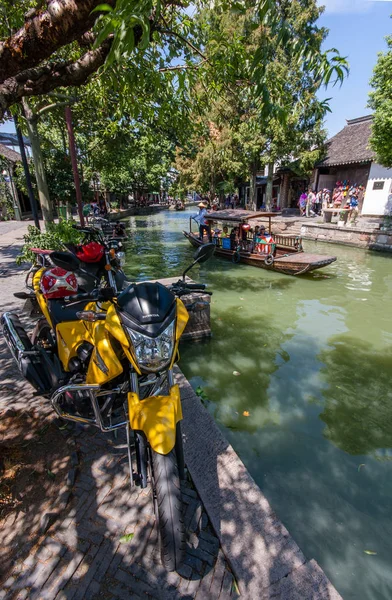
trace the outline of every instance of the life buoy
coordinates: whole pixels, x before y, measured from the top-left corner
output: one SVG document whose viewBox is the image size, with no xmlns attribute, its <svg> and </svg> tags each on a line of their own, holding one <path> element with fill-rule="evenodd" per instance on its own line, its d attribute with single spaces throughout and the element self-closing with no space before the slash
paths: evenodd
<svg viewBox="0 0 392 600">
<path fill-rule="evenodd" d="M 274 258 L 272 254 L 269 254 L 265 257 L 264 262 L 266 266 L 271 266 L 274 262 Z"/>
</svg>

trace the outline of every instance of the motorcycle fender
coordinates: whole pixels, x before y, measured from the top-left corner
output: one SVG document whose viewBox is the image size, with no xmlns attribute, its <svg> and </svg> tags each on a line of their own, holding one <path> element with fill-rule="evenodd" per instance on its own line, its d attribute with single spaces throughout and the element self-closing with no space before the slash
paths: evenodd
<svg viewBox="0 0 392 600">
<path fill-rule="evenodd" d="M 179 386 L 175 385 L 171 388 L 169 396 L 155 396 L 140 400 L 137 394 L 132 392 L 128 393 L 128 404 L 130 424 L 132 429 L 144 432 L 151 447 L 155 452 L 164 455 L 168 454 L 175 446 L 176 434 L 176 424 L 183 419 Z"/>
<path fill-rule="evenodd" d="M 105 325 L 102 321 L 94 322 L 94 332 L 93 336 L 94 344 L 94 348 L 87 372 L 86 381 L 87 384 L 98 384 L 102 385 L 110 381 L 122 373 L 123 368 L 112 345 L 109 334 L 105 327 Z"/>
</svg>

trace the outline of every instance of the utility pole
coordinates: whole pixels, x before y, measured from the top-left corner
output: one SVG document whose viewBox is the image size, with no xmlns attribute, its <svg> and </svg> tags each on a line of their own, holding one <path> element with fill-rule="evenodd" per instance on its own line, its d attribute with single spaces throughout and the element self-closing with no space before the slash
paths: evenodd
<svg viewBox="0 0 392 600">
<path fill-rule="evenodd" d="M 85 224 L 84 221 L 80 181 L 77 164 L 76 150 L 75 141 L 72 123 L 72 115 L 70 107 L 66 105 L 65 110 L 65 118 L 67 127 L 69 142 L 69 147 L 74 179 L 78 211 L 81 226 L 84 227 Z"/>
<path fill-rule="evenodd" d="M 37 206 L 32 186 L 30 173 L 29 166 L 27 160 L 23 138 L 18 122 L 17 114 L 14 117 L 14 122 L 17 135 L 20 152 L 25 176 L 28 193 L 34 221 L 36 228 L 40 230 L 40 224 L 39 222 Z"/>
</svg>

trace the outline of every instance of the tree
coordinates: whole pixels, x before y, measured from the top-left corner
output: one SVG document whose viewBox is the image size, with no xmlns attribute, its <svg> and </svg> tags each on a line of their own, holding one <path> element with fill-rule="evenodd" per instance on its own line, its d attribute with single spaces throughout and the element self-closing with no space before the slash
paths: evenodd
<svg viewBox="0 0 392 600">
<path fill-rule="evenodd" d="M 237 176 L 247 176 L 250 181 L 251 205 L 256 206 L 256 175 L 260 168 L 268 164 L 267 206 L 271 204 L 273 164 L 279 161 L 311 153 L 314 146 L 322 144 L 325 134 L 322 127 L 323 118 L 328 107 L 327 101 L 319 101 L 316 94 L 322 85 L 328 83 L 334 75 L 338 80 L 342 79 L 347 68 L 346 62 L 333 50 L 330 65 L 321 50 L 321 44 L 326 35 L 326 31 L 317 27 L 316 22 L 321 11 L 314 0 L 282 0 L 276 7 L 275 16 L 277 21 L 256 20 L 252 4 L 246 5 L 235 20 L 215 6 L 205 11 L 202 17 L 206 42 L 204 51 L 210 63 L 215 64 L 217 55 L 225 53 L 226 63 L 225 72 L 232 70 L 237 74 L 236 86 L 226 86 L 226 90 L 221 90 L 218 99 L 209 93 L 208 84 L 202 86 L 203 103 L 207 108 L 204 114 L 205 123 L 212 123 L 213 127 L 207 132 L 208 142 L 198 144 L 198 151 L 193 157 L 193 170 L 199 166 L 205 168 L 202 158 L 209 160 L 211 174 L 219 169 L 221 178 L 232 181 L 235 175 L 230 167 L 235 166 Z M 260 61 L 263 65 L 261 82 L 258 78 Z M 283 43 L 288 31 L 290 35 L 290 43 Z M 301 39 L 301 53 L 297 52 L 297 44 Z M 233 81 L 233 76 L 228 76 L 228 82 Z"/>
<path fill-rule="evenodd" d="M 215 49 L 206 56 L 203 49 L 205 38 L 204 24 L 199 21 L 199 10 L 192 19 L 186 12 L 187 1 L 177 0 L 149 0 L 143 3 L 138 0 L 109 0 L 104 5 L 98 0 L 46 0 L 46 11 L 31 1 L 5 2 L 5 18 L 0 27 L 0 36 L 8 36 L 0 45 L 0 116 L 23 97 L 46 94 L 60 87 L 81 86 L 105 63 L 105 72 L 112 68 L 109 76 L 113 84 L 126 82 L 128 86 L 135 81 L 133 70 L 140 74 L 140 70 L 149 72 L 150 86 L 159 78 L 166 82 L 168 88 L 185 90 L 187 81 L 191 81 L 207 67 L 215 87 L 246 80 L 238 70 L 239 59 L 244 55 L 244 37 L 233 40 L 218 40 Z M 320 52 L 312 54 L 306 44 L 306 38 L 296 35 L 286 23 L 285 10 L 280 7 L 289 3 L 284 0 L 277 5 L 274 0 L 240 0 L 234 3 L 226 0 L 216 0 L 214 9 L 232 18 L 249 12 L 248 32 L 261 27 L 261 39 L 279 31 L 279 42 L 290 46 L 292 54 L 298 57 L 305 56 L 314 71 L 324 77 L 340 68 L 339 63 Z M 255 85 L 256 96 L 264 95 L 265 106 L 265 62 L 261 45 L 255 53 L 253 62 L 247 68 L 247 74 Z M 231 55 L 228 62 L 227 49 Z"/>
<path fill-rule="evenodd" d="M 93 26 L 99 16 L 99 12 L 92 12 L 100 4 L 100 0 L 80 0 L 76 3 L 72 0 L 47 0 L 47 10 L 41 10 L 40 5 L 35 2 L 5 2 L 3 8 L 5 15 L 1 34 L 6 35 L 11 31 L 11 35 L 0 43 L 0 110 L 2 115 L 8 107 L 25 97 L 47 93 L 61 86 L 78 85 L 85 83 L 89 76 L 103 64 L 110 50 L 111 40 L 105 39 L 99 47 L 87 50 L 94 40 L 90 33 Z M 73 57 L 61 55 L 61 49 L 76 42 L 80 50 L 73 49 Z M 113 0 L 108 0 L 108 4 L 113 4 Z"/>
<path fill-rule="evenodd" d="M 371 91 L 369 95 L 369 107 L 375 111 L 373 119 L 372 136 L 370 142 L 371 146 L 377 154 L 377 161 L 387 167 L 392 167 L 392 36 L 387 37 L 388 52 L 378 54 L 378 60 L 373 72 L 373 76 L 370 82 L 370 84 L 374 91 Z"/>
</svg>

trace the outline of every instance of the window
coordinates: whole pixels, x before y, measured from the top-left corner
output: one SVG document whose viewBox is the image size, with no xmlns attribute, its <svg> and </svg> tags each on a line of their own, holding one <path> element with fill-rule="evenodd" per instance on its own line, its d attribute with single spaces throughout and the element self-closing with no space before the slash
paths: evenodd
<svg viewBox="0 0 392 600">
<path fill-rule="evenodd" d="M 373 190 L 383 190 L 385 181 L 375 181 L 373 185 Z"/>
</svg>

